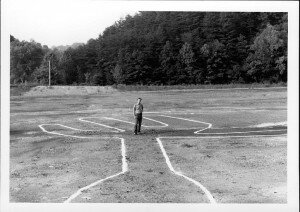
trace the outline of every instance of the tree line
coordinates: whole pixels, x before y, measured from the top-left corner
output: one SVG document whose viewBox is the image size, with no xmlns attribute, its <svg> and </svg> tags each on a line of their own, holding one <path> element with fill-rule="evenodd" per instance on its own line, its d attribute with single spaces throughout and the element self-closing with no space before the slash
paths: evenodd
<svg viewBox="0 0 300 212">
<path fill-rule="evenodd" d="M 287 13 L 226 12 L 140 12 L 133 16 L 129 16 L 116 22 L 101 33 L 97 39 L 91 39 L 85 44 L 63 50 L 49 48 L 34 41 L 20 41 L 12 36 L 10 41 L 11 47 L 11 83 L 33 82 L 43 84 L 48 83 L 48 61 L 51 61 L 51 74 L 52 84 L 67 84 L 106 85 L 119 84 L 136 85 L 211 84 L 246 83 L 275 83 L 287 81 L 287 49 L 288 17 Z"/>
</svg>

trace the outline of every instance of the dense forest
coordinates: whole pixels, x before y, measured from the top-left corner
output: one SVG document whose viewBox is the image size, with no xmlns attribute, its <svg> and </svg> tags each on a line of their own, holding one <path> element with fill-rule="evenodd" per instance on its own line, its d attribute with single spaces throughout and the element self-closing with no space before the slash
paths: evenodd
<svg viewBox="0 0 300 212">
<path fill-rule="evenodd" d="M 85 44 L 63 50 L 55 48 L 49 48 L 34 41 L 20 41 L 11 35 L 10 42 L 11 46 L 10 54 L 11 72 L 11 83 L 15 84 L 28 82 L 43 84 L 48 84 L 48 64 L 51 60 L 51 83 L 68 85 L 72 84 L 99 85 L 125 84 L 140 85 L 207 84 L 252 83 L 275 83 L 287 81 L 287 40 L 288 20 L 287 13 L 278 13 L 196 12 L 140 12 L 133 16 L 128 16 L 109 27 L 96 39 L 91 39 Z"/>
</svg>

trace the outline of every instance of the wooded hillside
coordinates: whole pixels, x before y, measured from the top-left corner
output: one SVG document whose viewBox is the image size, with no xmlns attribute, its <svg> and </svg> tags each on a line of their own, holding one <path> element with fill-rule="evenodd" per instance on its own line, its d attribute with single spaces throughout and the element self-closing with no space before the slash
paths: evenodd
<svg viewBox="0 0 300 212">
<path fill-rule="evenodd" d="M 108 28 L 96 39 L 90 39 L 85 45 L 81 45 L 76 48 L 69 48 L 63 52 L 56 49 L 51 49 L 33 41 L 20 41 L 11 35 L 11 83 L 32 82 L 43 84 L 48 83 L 48 61 L 51 60 L 52 84 L 83 84 L 100 85 L 123 84 L 163 85 L 186 84 L 216 84 L 265 82 L 274 83 L 287 81 L 287 26 L 288 20 L 287 13 L 245 13 L 213 12 L 141 12 L 133 16 L 127 16 L 124 20 L 120 20 Z"/>
</svg>

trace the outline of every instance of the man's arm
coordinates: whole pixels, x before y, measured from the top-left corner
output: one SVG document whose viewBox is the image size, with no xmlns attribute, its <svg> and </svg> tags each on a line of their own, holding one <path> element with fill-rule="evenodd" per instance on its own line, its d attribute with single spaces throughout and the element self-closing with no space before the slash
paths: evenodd
<svg viewBox="0 0 300 212">
<path fill-rule="evenodd" d="M 136 105 L 134 105 L 133 110 L 133 115 L 135 118 L 135 111 Z"/>
</svg>

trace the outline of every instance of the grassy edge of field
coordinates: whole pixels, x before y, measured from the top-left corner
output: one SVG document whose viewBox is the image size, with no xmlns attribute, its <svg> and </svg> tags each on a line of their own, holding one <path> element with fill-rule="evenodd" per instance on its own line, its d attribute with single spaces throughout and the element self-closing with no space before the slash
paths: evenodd
<svg viewBox="0 0 300 212">
<path fill-rule="evenodd" d="M 248 89 L 257 88 L 262 88 L 283 87 L 287 87 L 287 83 L 278 83 L 274 84 L 266 83 L 265 84 L 259 83 L 254 83 L 252 84 L 203 84 L 181 85 L 126 85 L 122 84 L 116 85 L 117 84 L 110 86 L 114 89 L 115 89 L 120 92 L 135 91 L 155 91 L 176 90 L 209 89 L 224 89 L 237 88 L 235 89 L 242 88 L 250 88 Z M 38 85 L 24 84 L 20 84 L 18 85 L 11 85 L 10 90 L 10 95 L 13 96 L 22 96 L 22 95 Z M 78 87 L 89 87 L 89 85 L 78 85 Z M 63 86 L 69 86 L 67 85 L 55 85 L 56 87 Z M 77 85 L 68 85 L 71 87 L 77 87 Z"/>
<path fill-rule="evenodd" d="M 258 83 L 254 83 L 252 84 L 201 84 L 181 85 L 121 85 L 123 84 L 117 85 L 113 85 L 113 88 L 117 89 L 119 91 L 145 91 L 174 90 L 196 89 L 221 89 L 240 88 L 250 88 L 248 89 L 255 88 L 261 88 L 282 87 L 287 87 L 287 83 L 278 83 L 274 84 L 264 83 L 266 84 Z"/>
</svg>

